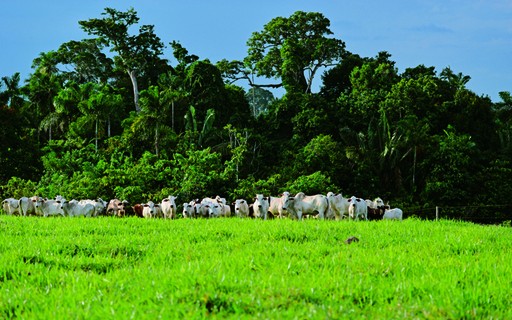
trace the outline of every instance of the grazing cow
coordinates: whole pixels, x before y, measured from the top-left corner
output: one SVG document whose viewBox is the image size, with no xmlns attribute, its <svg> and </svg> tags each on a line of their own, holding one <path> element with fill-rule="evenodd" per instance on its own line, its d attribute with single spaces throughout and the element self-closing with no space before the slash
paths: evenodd
<svg viewBox="0 0 512 320">
<path fill-rule="evenodd" d="M 265 197 L 261 194 L 256 194 L 256 197 L 253 199 L 255 200 L 253 204 L 253 216 L 256 218 L 262 218 L 267 219 L 268 214 L 270 205 L 268 197 Z"/>
<path fill-rule="evenodd" d="M 326 196 L 329 204 L 328 214 L 327 212 L 326 217 L 328 219 L 333 219 L 340 220 L 344 219 L 348 217 L 348 209 L 349 203 L 346 198 L 344 198 L 341 193 L 336 195 L 332 192 L 328 192 Z"/>
<path fill-rule="evenodd" d="M 241 218 L 245 218 L 249 217 L 249 206 L 246 200 L 242 199 L 238 199 L 232 204 L 234 205 L 234 209 L 236 216 Z"/>
<path fill-rule="evenodd" d="M 11 215 L 20 215 L 20 209 L 19 200 L 17 199 L 12 198 L 8 198 L 2 201 L 2 208 L 6 214 Z"/>
<path fill-rule="evenodd" d="M 70 201 L 64 200 L 61 204 L 61 208 L 66 216 L 73 217 L 94 217 L 96 208 L 92 203 L 83 201 L 72 200 Z"/>
<path fill-rule="evenodd" d="M 292 198 L 290 198 L 291 202 L 291 206 L 298 220 L 302 220 L 302 216 L 317 213 L 319 219 L 324 219 L 325 215 L 329 208 L 329 204 L 326 196 L 322 195 L 318 195 L 306 196 L 303 192 L 299 192 Z"/>
<path fill-rule="evenodd" d="M 290 197 L 291 199 L 289 192 L 283 192 L 283 193 L 279 198 L 277 197 L 270 197 L 269 203 L 269 207 L 268 211 L 274 216 L 279 216 L 279 218 L 283 218 L 284 214 L 289 215 L 287 211 L 292 211 L 290 207 Z M 265 219 L 267 219 L 267 216 L 265 216 Z"/>
<path fill-rule="evenodd" d="M 24 197 L 23 197 L 19 199 L 20 213 L 20 215 L 25 216 L 32 215 L 36 215 L 35 210 L 34 204 L 32 200 L 36 199 L 38 197 L 34 196 L 30 198 Z"/>
<path fill-rule="evenodd" d="M 46 217 L 51 216 L 65 216 L 60 200 L 50 200 L 44 199 L 40 197 L 38 197 L 32 200 L 35 208 L 36 214 L 42 216 Z"/>
<path fill-rule="evenodd" d="M 358 220 L 362 218 L 367 221 L 367 205 L 365 201 L 363 199 L 353 196 L 347 200 L 349 202 L 348 213 L 350 219 L 354 220 Z"/>
<path fill-rule="evenodd" d="M 163 199 L 160 205 L 164 218 L 174 219 L 177 218 L 177 208 L 175 202 L 175 197 L 171 195 L 164 199 Z"/>
<path fill-rule="evenodd" d="M 159 204 L 155 204 L 154 202 L 150 201 L 149 202 L 143 205 L 143 213 L 144 218 L 162 218 L 163 216 L 162 211 Z"/>
<path fill-rule="evenodd" d="M 135 204 L 132 208 L 135 215 L 136 216 L 142 218 L 144 218 L 143 213 L 143 205 L 141 204 Z"/>
<path fill-rule="evenodd" d="M 184 218 L 195 218 L 196 216 L 195 201 L 191 201 L 187 203 L 183 203 L 183 209 L 182 214 Z"/>
<path fill-rule="evenodd" d="M 397 208 L 392 208 L 394 209 L 386 209 L 384 215 L 383 214 L 383 219 L 388 220 L 402 220 L 403 216 L 403 212 L 401 209 Z"/>
</svg>

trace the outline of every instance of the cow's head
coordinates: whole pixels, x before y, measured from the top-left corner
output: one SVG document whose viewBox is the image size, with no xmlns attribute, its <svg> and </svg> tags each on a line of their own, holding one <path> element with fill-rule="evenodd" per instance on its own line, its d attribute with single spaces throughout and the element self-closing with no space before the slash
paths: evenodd
<svg viewBox="0 0 512 320">
<path fill-rule="evenodd" d="M 283 210 L 287 210 L 291 200 L 292 202 L 294 199 L 295 198 L 291 197 L 289 192 L 283 192 L 281 196 L 281 202 L 282 208 Z"/>
</svg>

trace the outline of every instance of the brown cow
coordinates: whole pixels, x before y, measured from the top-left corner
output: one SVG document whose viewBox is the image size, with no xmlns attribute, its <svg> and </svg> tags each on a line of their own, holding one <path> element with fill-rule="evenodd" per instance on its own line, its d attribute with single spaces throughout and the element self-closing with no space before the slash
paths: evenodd
<svg viewBox="0 0 512 320">
<path fill-rule="evenodd" d="M 143 214 L 143 205 L 141 204 L 135 204 L 132 208 L 135 214 L 135 216 L 142 218 L 144 217 Z"/>
</svg>

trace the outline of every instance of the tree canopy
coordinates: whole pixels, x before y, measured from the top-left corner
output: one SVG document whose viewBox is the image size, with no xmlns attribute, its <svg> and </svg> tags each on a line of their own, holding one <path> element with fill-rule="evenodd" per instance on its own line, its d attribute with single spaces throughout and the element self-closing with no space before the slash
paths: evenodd
<svg viewBox="0 0 512 320">
<path fill-rule="evenodd" d="M 329 20 L 322 13 L 297 11 L 289 17 L 275 17 L 247 40 L 247 55 L 236 61 L 221 60 L 215 63 L 191 53 L 176 40 L 169 42 L 176 64 L 172 65 L 162 57 L 165 47 L 151 25 L 144 25 L 133 31 L 140 19 L 134 8 L 124 12 L 106 8 L 101 17 L 77 22 L 89 38 L 71 40 L 33 59 L 33 72 L 23 85 L 19 74 L 2 76 L 0 83 L 0 179 L 4 198 L 22 191 L 50 197 L 59 194 L 75 197 L 127 198 L 133 203 L 174 194 L 184 200 L 218 194 L 231 198 L 252 198 L 255 193 L 275 194 L 287 190 L 293 192 L 336 192 L 368 198 L 380 197 L 395 204 L 416 205 L 469 204 L 487 199 L 494 199 L 512 189 L 512 179 L 505 179 L 512 171 L 512 101 L 510 92 L 500 92 L 501 102 L 494 103 L 486 96 L 478 96 L 465 86 L 472 77 L 447 67 L 440 71 L 425 65 L 411 66 L 400 73 L 390 53 L 383 51 L 367 58 L 347 51 L 344 42 L 331 32 Z M 277 99 L 266 87 L 283 86 L 287 93 Z M 253 76 L 274 79 L 274 85 L 258 85 Z M 321 79 L 320 91 L 313 94 L 311 87 L 314 79 Z"/>
</svg>

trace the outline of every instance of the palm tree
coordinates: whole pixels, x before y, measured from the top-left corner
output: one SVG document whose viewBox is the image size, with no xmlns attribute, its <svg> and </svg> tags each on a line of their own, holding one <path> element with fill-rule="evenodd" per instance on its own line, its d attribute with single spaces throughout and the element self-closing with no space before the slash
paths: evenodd
<svg viewBox="0 0 512 320">
<path fill-rule="evenodd" d="M 14 76 L 8 77 L 6 76 L 1 79 L 6 88 L 6 90 L 0 93 L 0 103 L 4 104 L 8 106 L 13 109 L 19 109 L 24 105 L 25 101 L 23 97 L 22 92 L 19 86 L 20 78 L 20 73 L 18 72 L 13 75 Z"/>
<path fill-rule="evenodd" d="M 158 157 L 159 153 L 160 134 L 162 130 L 166 130 L 168 127 L 165 123 L 165 117 L 161 116 L 165 113 L 167 102 L 164 95 L 163 96 L 158 86 L 151 86 L 151 87 L 140 92 L 140 104 L 141 110 L 132 124 L 130 129 L 134 132 L 139 132 L 142 138 L 147 139 L 151 136 L 153 137 L 155 153 Z"/>
<path fill-rule="evenodd" d="M 470 81 L 471 77 L 467 75 L 464 75 L 460 72 L 456 75 L 450 67 L 445 67 L 440 74 L 440 78 L 449 82 L 455 89 L 459 90 L 464 89 L 466 84 Z"/>
</svg>

